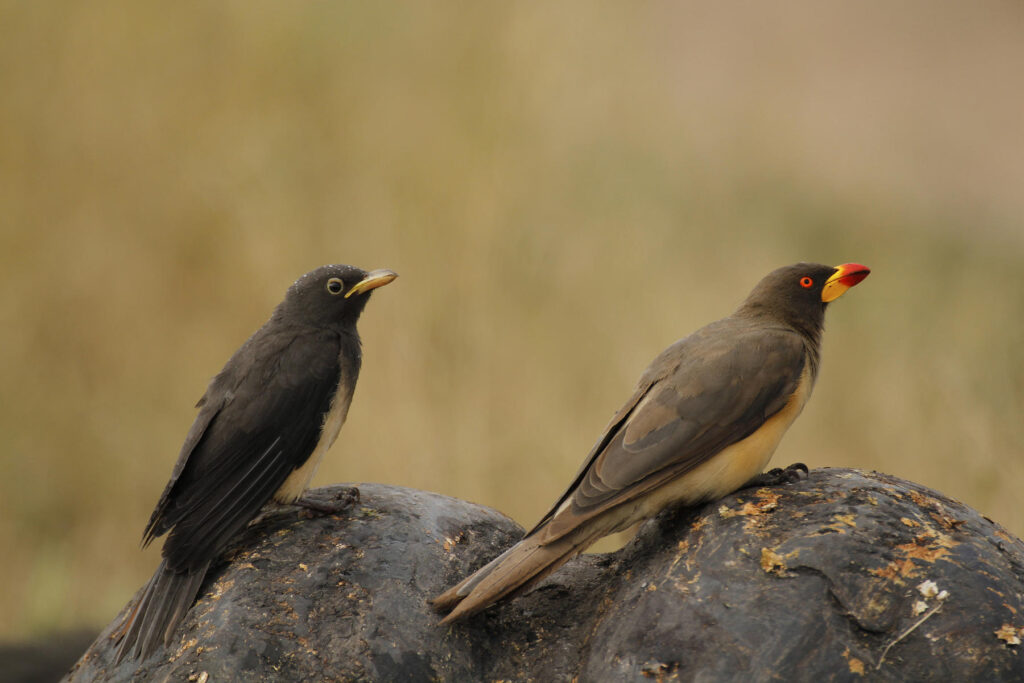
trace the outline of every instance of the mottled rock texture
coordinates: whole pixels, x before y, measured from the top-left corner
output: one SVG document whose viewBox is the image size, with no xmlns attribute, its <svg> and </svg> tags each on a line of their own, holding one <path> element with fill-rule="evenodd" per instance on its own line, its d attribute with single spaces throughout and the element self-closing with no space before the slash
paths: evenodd
<svg viewBox="0 0 1024 683">
<path fill-rule="evenodd" d="M 140 663 L 113 664 L 115 619 L 68 674 L 69 680 L 270 681 L 326 680 L 445 681 L 497 680 L 666 681 L 1024 680 L 1024 544 L 975 511 L 921 486 L 885 475 L 844 469 L 820 469 L 799 483 L 743 491 L 700 508 L 667 512 L 643 526 L 635 539 L 617 553 L 578 557 L 530 593 L 450 628 L 440 628 L 426 601 L 519 538 L 523 529 L 494 510 L 427 492 L 373 484 L 361 484 L 362 500 L 345 513 L 313 518 L 295 507 L 270 511 L 246 531 L 212 572 L 172 645 Z"/>
</svg>

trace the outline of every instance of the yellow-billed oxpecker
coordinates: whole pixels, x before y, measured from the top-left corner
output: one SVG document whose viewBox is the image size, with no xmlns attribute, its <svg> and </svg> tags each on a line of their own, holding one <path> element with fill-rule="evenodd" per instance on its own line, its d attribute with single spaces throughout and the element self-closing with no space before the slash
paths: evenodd
<svg viewBox="0 0 1024 683">
<path fill-rule="evenodd" d="M 771 481 L 761 474 L 782 437 L 807 402 L 816 378 L 826 306 L 870 274 L 866 266 L 850 263 L 835 267 L 801 262 L 775 270 L 760 281 L 740 307 L 728 317 L 708 325 L 668 347 L 646 368 L 629 400 L 615 414 L 566 491 L 525 538 L 485 566 L 431 602 L 440 611 L 450 611 L 442 624 L 472 615 L 495 602 L 525 591 L 597 540 L 653 516 L 668 506 L 693 506 L 722 497 L 752 482 Z"/>
<path fill-rule="evenodd" d="M 338 511 L 357 497 L 357 491 L 347 500 L 328 503 L 302 497 L 323 455 L 333 443 L 345 420 L 361 366 L 361 345 L 356 324 L 373 290 L 392 281 L 398 276 L 390 270 L 366 271 L 347 265 L 327 265 L 301 276 L 290 288 L 267 322 L 234 353 L 198 402 L 199 412 L 187 435 L 170 478 L 143 533 L 143 547 L 167 532 L 161 563 L 122 626 L 118 662 L 127 655 L 142 660 L 163 644 L 169 644 L 179 623 L 196 598 L 208 570 L 230 539 L 253 519 L 267 502 L 304 505 L 324 512 Z"/>
</svg>

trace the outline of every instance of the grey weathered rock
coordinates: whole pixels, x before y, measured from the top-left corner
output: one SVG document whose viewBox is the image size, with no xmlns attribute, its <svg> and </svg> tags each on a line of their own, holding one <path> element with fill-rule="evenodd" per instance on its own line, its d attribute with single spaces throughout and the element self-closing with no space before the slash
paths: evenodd
<svg viewBox="0 0 1024 683">
<path fill-rule="evenodd" d="M 528 594 L 450 628 L 441 628 L 425 601 L 495 555 L 523 532 L 516 524 L 493 510 L 431 493 L 380 485 L 361 485 L 362 501 L 346 514 L 313 518 L 291 507 L 270 513 L 249 528 L 207 580 L 202 597 L 187 615 L 176 643 L 143 662 L 113 666 L 115 619 L 68 675 L 71 681 L 151 679 L 224 681 L 229 680 L 578 680 L 1023 680 L 1024 658 L 1015 639 L 1024 639 L 1024 544 L 971 509 L 922 487 L 885 475 L 827 468 L 796 484 L 742 491 L 699 509 L 669 512 L 644 525 L 634 541 L 618 553 L 578 557 Z"/>
</svg>

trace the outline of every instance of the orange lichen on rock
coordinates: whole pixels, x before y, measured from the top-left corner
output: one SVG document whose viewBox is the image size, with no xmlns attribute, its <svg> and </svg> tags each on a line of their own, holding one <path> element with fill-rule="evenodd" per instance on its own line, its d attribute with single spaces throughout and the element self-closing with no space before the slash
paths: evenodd
<svg viewBox="0 0 1024 683">
<path fill-rule="evenodd" d="M 904 578 L 912 578 L 918 575 L 924 570 L 923 566 L 916 564 L 915 560 L 930 564 L 950 554 L 950 550 L 957 544 L 950 536 L 930 529 L 926 529 L 916 536 L 912 542 L 896 545 L 893 550 L 899 555 L 883 567 L 869 570 L 871 574 L 882 578 L 900 581 Z"/>
<path fill-rule="evenodd" d="M 1019 645 L 1024 634 L 1024 627 L 1017 627 L 1005 622 L 1000 628 L 994 631 L 995 636 L 1006 643 L 1007 646 L 1012 646 Z"/>
</svg>

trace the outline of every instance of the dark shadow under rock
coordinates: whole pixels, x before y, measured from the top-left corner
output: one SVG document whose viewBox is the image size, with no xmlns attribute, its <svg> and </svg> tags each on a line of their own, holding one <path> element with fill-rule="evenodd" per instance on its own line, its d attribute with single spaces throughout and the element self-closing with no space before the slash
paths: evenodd
<svg viewBox="0 0 1024 683">
<path fill-rule="evenodd" d="M 924 488 L 896 478 L 853 470 L 825 469 L 796 484 L 741 491 L 702 508 L 667 512 L 643 526 L 635 539 L 619 553 L 578 557 L 526 595 L 445 629 L 425 602 L 516 541 L 523 529 L 494 510 L 435 494 L 374 484 L 361 484 L 362 501 L 347 513 L 311 518 L 293 507 L 271 512 L 247 529 L 205 583 L 202 596 L 186 617 L 175 643 L 142 662 L 113 666 L 115 619 L 69 674 L 70 680 L 267 680 L 569 680 L 858 680 L 1022 680 L 1024 668 L 1016 639 L 1024 639 L 1024 544 L 971 509 Z"/>
<path fill-rule="evenodd" d="M 78 658 L 83 649 L 91 644 L 96 632 L 79 629 L 74 630 L 52 632 L 31 641 L 13 642 L 0 642 L 0 680 L 4 683 L 50 683 L 60 677 Z"/>
</svg>

